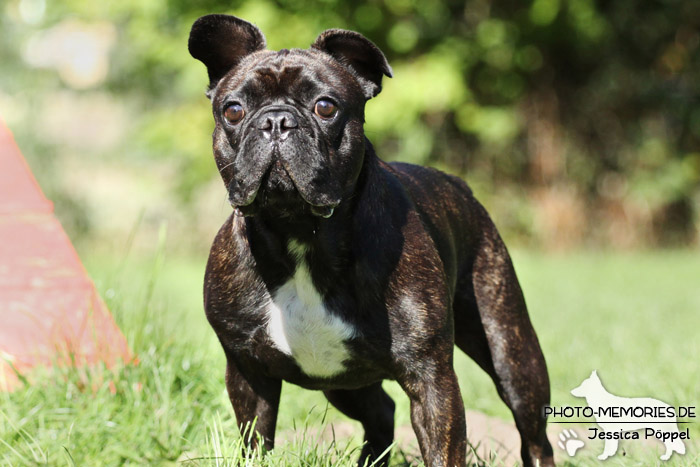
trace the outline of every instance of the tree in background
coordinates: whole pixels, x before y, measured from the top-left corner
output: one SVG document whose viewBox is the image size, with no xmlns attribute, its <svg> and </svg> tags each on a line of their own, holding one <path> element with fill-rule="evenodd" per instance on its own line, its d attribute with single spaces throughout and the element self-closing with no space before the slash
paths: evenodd
<svg viewBox="0 0 700 467">
<path fill-rule="evenodd" d="M 75 232 L 109 227 L 114 217 L 103 205 L 112 196 L 119 207 L 149 199 L 146 223 L 177 212 L 185 233 L 191 225 L 208 225 L 201 203 L 216 172 L 210 154 L 211 115 L 204 96 L 206 70 L 188 56 L 186 45 L 190 25 L 198 16 L 213 12 L 233 13 L 261 26 L 271 48 L 307 47 L 322 30 L 332 27 L 352 28 L 370 37 L 389 56 L 396 78 L 385 81 L 384 93 L 368 104 L 367 131 L 382 157 L 432 165 L 466 178 L 508 237 L 549 247 L 608 244 L 618 247 L 649 245 L 687 245 L 697 241 L 700 185 L 700 3 L 693 0 L 642 1 L 540 0 L 525 2 L 382 0 L 368 2 L 279 0 L 253 0 L 230 2 L 167 0 L 106 2 L 10 0 L 0 20 L 0 61 L 0 111 L 12 127 L 64 219 Z M 144 181 L 137 190 L 122 188 L 135 180 Z"/>
</svg>

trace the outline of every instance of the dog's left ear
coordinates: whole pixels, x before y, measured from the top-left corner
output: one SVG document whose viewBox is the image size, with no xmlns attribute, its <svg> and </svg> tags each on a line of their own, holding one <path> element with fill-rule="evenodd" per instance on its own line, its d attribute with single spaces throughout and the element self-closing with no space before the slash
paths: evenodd
<svg viewBox="0 0 700 467">
<path fill-rule="evenodd" d="M 261 31 L 254 25 L 239 18 L 233 16 L 218 14 L 202 16 L 193 24 L 188 41 L 188 48 L 191 55 L 206 65 L 210 81 L 210 89 L 214 88 L 220 79 L 246 56 L 252 53 L 265 48 L 266 44 L 265 38 Z"/>
<path fill-rule="evenodd" d="M 376 96 L 381 90 L 382 76 L 392 77 L 392 70 L 381 50 L 373 43 L 362 35 L 356 32 L 338 29 L 332 29 L 321 33 L 311 47 L 327 53 L 351 69 L 362 87 L 366 100 Z"/>
</svg>

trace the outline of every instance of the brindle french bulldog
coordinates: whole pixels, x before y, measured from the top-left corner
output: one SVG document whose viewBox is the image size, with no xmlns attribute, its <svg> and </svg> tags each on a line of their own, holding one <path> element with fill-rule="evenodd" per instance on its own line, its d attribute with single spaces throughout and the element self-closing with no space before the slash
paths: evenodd
<svg viewBox="0 0 700 467">
<path fill-rule="evenodd" d="M 263 34 L 254 25 L 233 16 L 207 15 L 194 22 L 189 40 L 189 53 L 207 66 L 215 126 L 213 141 L 215 159 L 234 210 L 214 240 L 206 271 L 204 297 L 207 316 L 227 356 L 226 384 L 240 428 L 253 425 L 268 449 L 273 447 L 282 380 L 322 392 L 343 413 L 361 422 L 366 433 L 359 463 L 379 457 L 393 442 L 394 402 L 382 389 L 383 379 L 397 380 L 410 399 L 412 422 L 425 463 L 431 467 L 465 465 L 466 447 L 465 411 L 453 365 L 454 345 L 475 360 L 492 378 L 502 399 L 511 409 L 522 440 L 523 465 L 553 465 L 552 450 L 546 436 L 542 408 L 549 403 L 550 393 L 546 366 L 510 257 L 491 219 L 463 181 L 433 169 L 402 163 L 387 164 L 378 158 L 363 131 L 365 101 L 379 94 L 383 76 L 393 76 L 384 54 L 359 33 L 336 29 L 324 31 L 308 49 L 268 51 Z"/>
</svg>

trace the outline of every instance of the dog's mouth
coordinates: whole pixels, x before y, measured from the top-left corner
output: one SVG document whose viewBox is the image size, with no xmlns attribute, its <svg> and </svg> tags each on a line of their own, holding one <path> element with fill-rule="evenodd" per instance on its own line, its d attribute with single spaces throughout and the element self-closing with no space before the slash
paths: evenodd
<svg viewBox="0 0 700 467">
<path fill-rule="evenodd" d="M 247 194 L 241 197 L 241 191 L 235 190 L 234 186 L 229 186 L 230 200 L 231 204 L 245 216 L 255 216 L 262 212 L 266 212 L 278 217 L 289 217 L 310 214 L 317 217 L 328 218 L 332 216 L 340 201 L 323 202 L 327 197 L 319 196 L 312 190 L 304 190 L 300 189 L 292 176 L 281 161 L 276 160 L 269 167 L 256 186 L 251 188 Z"/>
</svg>

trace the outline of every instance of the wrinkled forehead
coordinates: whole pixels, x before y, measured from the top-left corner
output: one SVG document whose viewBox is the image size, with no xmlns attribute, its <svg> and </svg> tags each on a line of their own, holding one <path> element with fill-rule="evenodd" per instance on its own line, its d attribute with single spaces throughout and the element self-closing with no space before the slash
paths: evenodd
<svg viewBox="0 0 700 467">
<path fill-rule="evenodd" d="M 307 94 L 329 94 L 340 99 L 354 100 L 362 97 L 362 91 L 356 79 L 347 68 L 325 53 L 312 49 L 283 49 L 279 51 L 260 51 L 247 57 L 222 80 L 216 91 L 219 96 L 234 92 L 250 95 L 262 95 L 269 97 L 293 95 L 301 97 Z"/>
</svg>

